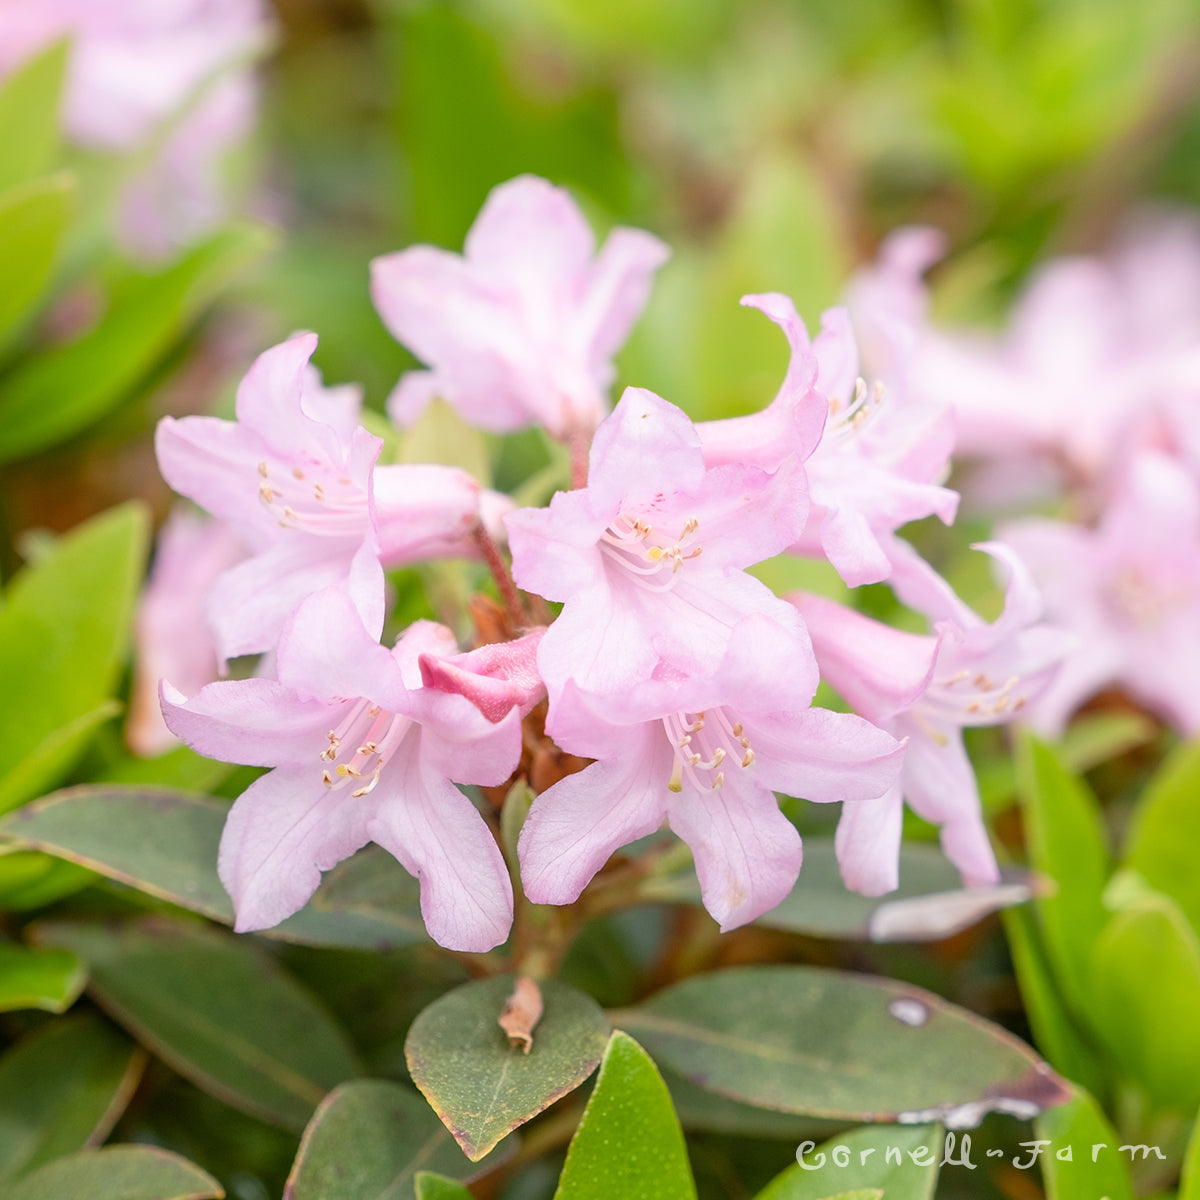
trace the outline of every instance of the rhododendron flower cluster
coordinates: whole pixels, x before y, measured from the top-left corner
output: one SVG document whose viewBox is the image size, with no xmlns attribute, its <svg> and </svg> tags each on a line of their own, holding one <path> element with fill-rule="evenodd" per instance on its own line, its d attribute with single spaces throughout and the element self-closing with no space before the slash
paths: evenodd
<svg viewBox="0 0 1200 1200">
<path fill-rule="evenodd" d="M 525 749 L 551 741 L 555 763 L 527 815 L 515 849 L 523 897 L 536 904 L 574 904 L 619 850 L 667 825 L 691 850 L 704 904 L 724 930 L 752 921 L 788 897 L 802 867 L 802 838 L 776 796 L 842 805 L 837 846 L 846 882 L 872 894 L 896 886 L 902 801 L 941 826 L 946 851 L 969 883 L 991 883 L 997 874 L 960 728 L 1009 720 L 1048 685 L 1067 639 L 1044 626 L 1030 575 L 1010 548 L 985 546 L 1008 574 L 1008 605 L 992 625 L 976 616 L 898 532 L 907 522 L 932 515 L 952 522 L 958 497 L 944 485 L 953 432 L 945 405 L 922 400 L 907 378 L 917 333 L 919 247 L 858 292 L 854 310 L 832 309 L 811 341 L 789 298 L 775 293 L 744 298 L 783 328 L 793 355 L 779 394 L 755 415 L 697 425 L 670 400 L 630 386 L 609 413 L 612 358 L 638 315 L 666 248 L 649 234 L 618 228 L 600 250 L 567 192 L 528 176 L 496 188 L 467 238 L 465 256 L 417 246 L 375 262 L 374 297 L 388 327 L 429 366 L 402 379 L 388 410 L 405 422 L 436 395 L 480 428 L 502 432 L 535 423 L 571 447 L 573 486 L 542 507 L 517 507 L 454 467 L 386 463 L 381 440 L 362 427 L 356 390 L 324 387 L 309 364 L 317 338 L 302 333 L 260 356 L 239 388 L 235 422 L 200 416 L 162 422 L 158 456 L 168 483 L 206 510 L 240 551 L 183 581 L 164 546 L 143 626 L 146 653 L 158 667 L 166 725 L 201 753 L 269 769 L 234 804 L 218 862 L 243 931 L 274 925 L 305 905 L 325 869 L 374 841 L 420 880 L 422 911 L 431 937 L 454 950 L 485 951 L 507 938 L 515 903 L 492 812 L 478 790 L 534 778 Z M 389 571 L 444 556 L 480 560 L 494 575 L 506 615 L 476 625 L 476 644 L 461 650 L 447 626 L 417 620 L 384 646 Z M 779 597 L 748 569 L 783 553 L 827 560 L 849 585 L 890 580 L 899 598 L 934 622 L 926 637 L 894 630 L 823 596 Z M 203 612 L 213 676 L 233 656 L 264 654 L 254 679 L 198 678 L 194 656 L 171 660 L 170 588 L 182 613 Z M 855 712 L 812 707 L 822 673 Z"/>
</svg>

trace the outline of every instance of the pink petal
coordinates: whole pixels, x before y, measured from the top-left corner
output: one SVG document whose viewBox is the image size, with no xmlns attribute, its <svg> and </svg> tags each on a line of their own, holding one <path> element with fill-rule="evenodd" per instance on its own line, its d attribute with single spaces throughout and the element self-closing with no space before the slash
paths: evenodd
<svg viewBox="0 0 1200 1200">
<path fill-rule="evenodd" d="M 646 305 L 654 273 L 670 256 L 669 248 L 657 238 L 641 230 L 617 227 L 613 229 L 595 260 L 586 270 L 582 308 L 579 317 L 578 335 L 582 343 L 590 347 L 590 365 L 597 375 L 604 375 L 608 361 L 626 341 L 634 324 Z"/>
<path fill-rule="evenodd" d="M 369 842 L 367 821 L 372 805 L 370 798 L 355 799 L 346 791 L 329 791 L 323 786 L 317 765 L 278 768 L 249 786 L 231 809 L 222 837 L 218 862 L 219 874 L 234 903 L 238 933 L 272 927 L 302 908 L 320 883 L 321 874 Z"/>
<path fill-rule="evenodd" d="M 446 779 L 426 770 L 418 751 L 393 764 L 388 783 L 389 793 L 382 797 L 368 827 L 370 838 L 388 850 L 420 882 L 422 914 L 431 937 L 449 950 L 485 952 L 506 940 L 513 916 L 512 888 L 502 855 L 483 818 L 466 797 Z"/>
<path fill-rule="evenodd" d="M 901 790 L 898 783 L 876 798 L 846 804 L 841 812 L 835 838 L 835 847 L 843 881 L 847 888 L 868 896 L 881 895 L 896 889 L 899 884 L 899 858 L 902 829 L 903 805 Z"/>
<path fill-rule="evenodd" d="M 574 901 L 615 850 L 656 830 L 664 818 L 673 753 L 658 723 L 629 729 L 624 755 L 617 758 L 599 761 L 551 786 L 536 799 L 519 837 L 519 853 L 522 883 L 526 896 L 535 903 L 568 904 Z"/>
<path fill-rule="evenodd" d="M 669 798 L 668 819 L 672 830 L 688 844 L 693 853 L 704 905 L 724 932 L 747 923 L 779 904 L 790 892 L 798 876 L 802 859 L 801 839 L 794 826 L 781 813 L 774 795 L 764 788 L 742 782 L 739 777 L 731 774 L 723 788 L 702 790 L 685 785 L 683 792 Z"/>
</svg>

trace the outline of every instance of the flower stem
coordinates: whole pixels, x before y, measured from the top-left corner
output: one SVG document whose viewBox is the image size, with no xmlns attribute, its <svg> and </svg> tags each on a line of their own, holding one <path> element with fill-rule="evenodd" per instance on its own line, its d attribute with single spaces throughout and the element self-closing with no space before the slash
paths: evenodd
<svg viewBox="0 0 1200 1200">
<path fill-rule="evenodd" d="M 508 566 L 495 542 L 481 523 L 474 530 L 474 540 L 496 584 L 508 618 L 515 632 L 529 625 L 530 619 L 512 577 Z"/>
</svg>

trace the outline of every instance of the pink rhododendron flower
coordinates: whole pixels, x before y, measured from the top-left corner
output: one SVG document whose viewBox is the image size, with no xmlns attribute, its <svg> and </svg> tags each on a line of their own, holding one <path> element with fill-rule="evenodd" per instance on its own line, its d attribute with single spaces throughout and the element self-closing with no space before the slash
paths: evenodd
<svg viewBox="0 0 1200 1200">
<path fill-rule="evenodd" d="M 806 499 L 803 471 L 793 455 L 773 475 L 748 465 L 705 466 L 696 429 L 681 411 L 648 391 L 630 388 L 598 431 L 592 445 L 588 487 L 556 495 L 547 509 L 520 509 L 506 517 L 516 583 L 526 590 L 566 603 L 542 640 L 537 661 L 553 702 L 570 678 L 584 692 L 618 695 L 650 678 L 671 678 L 711 671 L 723 655 L 733 626 L 750 613 L 766 613 L 781 627 L 795 631 L 800 626 L 789 606 L 742 569 L 779 552 L 794 540 L 805 521 Z"/>
<path fill-rule="evenodd" d="M 790 299 L 776 293 L 743 297 L 742 303 L 759 308 L 782 328 L 792 348 L 792 363 L 778 396 L 762 414 L 699 425 L 706 461 L 715 464 L 747 459 L 769 469 L 787 453 L 797 454 L 805 464 L 812 507 L 805 528 L 791 549 L 805 556 L 828 557 L 844 580 L 853 586 L 886 579 L 891 568 L 887 547 L 895 530 L 909 521 L 936 514 L 948 524 L 954 517 L 958 495 L 937 483 L 946 473 L 954 433 L 946 411 L 913 404 L 905 389 L 901 371 L 903 343 L 895 320 L 878 322 L 893 340 L 892 379 L 869 386 L 859 374 L 859 354 L 846 310 L 834 308 L 824 313 L 822 331 L 812 343 Z"/>
<path fill-rule="evenodd" d="M 145 146 L 174 119 L 184 116 L 123 200 L 123 232 L 134 249 L 154 254 L 209 227 L 225 213 L 215 172 L 220 153 L 248 133 L 255 111 L 255 96 L 247 61 L 266 42 L 269 29 L 267 9 L 259 0 L 11 0 L 0 3 L 0 78 L 62 36 L 71 39 L 62 121 L 69 138 L 91 149 L 126 152 Z"/>
<path fill-rule="evenodd" d="M 1047 685 L 1070 643 L 1060 632 L 1039 623 L 1042 602 L 1026 568 L 1007 547 L 994 543 L 979 546 L 1008 568 L 1009 576 L 1004 613 L 990 625 L 962 603 L 945 583 L 913 553 L 899 560 L 892 584 L 905 602 L 934 619 L 936 633 L 921 636 L 891 628 L 823 597 L 802 594 L 790 597 L 804 616 L 823 676 L 854 709 L 879 727 L 907 740 L 903 771 L 895 785 L 876 800 L 845 808 L 837 832 L 837 851 L 847 886 L 873 896 L 896 888 L 903 801 L 925 819 L 941 827 L 942 848 L 970 885 L 995 884 L 999 874 L 983 821 L 974 773 L 962 742 L 961 728 L 1007 722 Z"/>
<path fill-rule="evenodd" d="M 540 423 L 556 436 L 591 432 L 604 416 L 614 371 L 611 361 L 646 302 L 652 274 L 668 256 L 668 249 L 655 237 L 636 229 L 616 228 L 595 258 L 592 230 L 567 192 L 538 177 L 522 176 L 493 189 L 468 234 L 463 257 L 431 246 L 415 246 L 372 262 L 372 293 L 377 308 L 392 334 L 432 368 L 404 376 L 388 404 L 391 415 L 400 425 L 410 424 L 433 396 L 441 396 L 475 426 L 500 432 Z"/>
<path fill-rule="evenodd" d="M 164 723 L 159 703 L 159 682 L 166 677 L 187 696 L 218 677 L 218 656 L 205 614 L 208 591 L 219 575 L 246 557 L 246 549 L 224 524 L 179 507 L 171 515 L 159 533 L 153 567 L 139 602 L 135 628 L 136 654 L 134 680 L 125 735 L 131 750 L 144 757 L 160 754 L 178 743 Z"/>
<path fill-rule="evenodd" d="M 1047 692 L 1030 708 L 1029 721 L 1050 736 L 1059 734 L 1078 705 L 1103 688 L 1116 685 L 1190 737 L 1200 732 L 1200 487 L 1200 482 L 1172 457 L 1147 451 L 1130 461 L 1098 525 L 1094 529 L 1045 519 L 1031 519 L 1006 525 L 1001 533 L 1027 561 L 1045 595 L 1048 615 L 1077 636 L 1079 645 Z"/>
<path fill-rule="evenodd" d="M 737 624 L 717 669 L 710 675 L 669 682 L 648 679 L 618 695 L 590 697 L 569 683 L 552 709 L 547 727 L 563 749 L 598 760 L 580 773 L 566 777 L 536 798 L 520 837 L 519 853 L 524 891 L 536 903 L 570 904 L 615 849 L 656 830 L 665 820 L 693 851 L 705 906 L 724 931 L 745 924 L 781 902 L 792 889 L 801 866 L 802 845 L 796 829 L 779 810 L 774 790 L 818 801 L 862 802 L 883 792 L 895 779 L 902 749 L 894 739 L 857 717 L 808 708 L 818 682 L 805 639 L 756 613 Z"/>
<path fill-rule="evenodd" d="M 1200 403 L 1200 229 L 1192 220 L 1144 221 L 1108 257 L 1067 257 L 1049 262 L 1035 273 L 1014 308 L 1007 330 L 1000 335 L 926 330 L 913 360 L 913 388 L 924 397 L 955 406 L 959 451 L 1026 472 L 1031 455 L 1088 482 L 1102 478 L 1120 461 L 1125 446 L 1167 398 L 1184 388 L 1191 404 Z"/>
<path fill-rule="evenodd" d="M 199 752 L 222 760 L 274 768 L 244 791 L 229 814 L 220 846 L 219 872 L 235 906 L 239 932 L 271 927 L 303 907 L 320 882 L 320 874 L 369 842 L 381 845 L 421 882 L 421 911 L 430 934 L 439 944 L 455 950 L 486 951 L 506 939 L 512 916 L 512 890 L 502 854 L 479 812 L 454 783 L 494 785 L 508 779 L 520 755 L 520 717 L 515 708 L 497 722 L 489 721 L 466 698 L 421 686 L 420 656 L 455 654 L 452 632 L 431 622 L 416 622 L 390 652 L 365 628 L 350 596 L 332 587 L 305 600 L 284 632 L 277 654 L 278 680 L 217 681 L 188 699 L 164 683 L 163 711 L 170 729 Z"/>
<path fill-rule="evenodd" d="M 383 443 L 357 424 L 361 398 L 356 387 L 323 389 L 308 362 L 316 346 L 316 335 L 301 334 L 260 355 L 238 389 L 236 423 L 207 417 L 165 418 L 159 425 L 156 444 L 161 472 L 174 489 L 228 524 L 253 552 L 253 557 L 224 574 L 211 592 L 208 612 L 222 658 L 271 649 L 287 617 L 308 594 L 343 580 L 369 624 L 382 622 L 384 595 L 381 561 L 390 566 L 429 558 L 475 554 L 471 536 L 481 523 L 479 485 L 463 471 L 439 465 L 375 466 Z"/>
</svg>

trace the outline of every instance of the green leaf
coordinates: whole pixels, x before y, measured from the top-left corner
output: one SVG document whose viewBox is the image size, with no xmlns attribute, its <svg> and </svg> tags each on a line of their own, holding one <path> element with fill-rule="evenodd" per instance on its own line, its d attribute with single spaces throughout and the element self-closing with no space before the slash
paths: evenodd
<svg viewBox="0 0 1200 1200">
<path fill-rule="evenodd" d="M 471 1160 L 476 1162 L 507 1134 L 580 1085 L 595 1070 L 607 1045 L 609 1026 L 602 1010 L 587 996 L 553 980 L 540 981 L 545 1010 L 533 1033 L 533 1048 L 528 1054 L 511 1045 L 497 1021 L 514 985 L 514 976 L 500 976 L 456 988 L 429 1006 L 415 1020 L 406 1039 L 406 1057 L 412 1078 Z"/>
<path fill-rule="evenodd" d="M 1077 1014 L 1086 1014 L 1089 1008 L 1090 964 L 1092 948 L 1108 918 L 1101 899 L 1110 867 L 1098 806 L 1085 784 L 1065 768 L 1052 749 L 1026 733 L 1018 742 L 1018 778 L 1032 868 L 1056 882 L 1056 894 L 1039 897 L 1035 902 L 1047 954 L 1069 1007 Z"/>
<path fill-rule="evenodd" d="M 1177 1200 L 1200 1200 L 1200 1116 L 1194 1122 L 1184 1157 Z"/>
<path fill-rule="evenodd" d="M 40 908 L 84 888 L 95 879 L 94 873 L 64 860 L 31 851 L 14 851 L 0 856 L 0 911 L 21 912 Z"/>
<path fill-rule="evenodd" d="M 633 1038 L 616 1029 L 609 1040 L 594 1089 L 569 1148 L 554 1200 L 610 1200 L 611 1196 L 631 1200 L 695 1200 L 696 1193 L 683 1136 L 667 1087 L 651 1060 Z"/>
<path fill-rule="evenodd" d="M 148 516 L 140 504 L 126 504 L 86 522 L 53 545 L 47 556 L 18 574 L 7 591 L 7 603 L 0 612 L 0 677 L 12 683 L 0 696 L 0 726 L 11 732 L 0 744 L 0 811 L 9 810 L 45 790 L 66 772 L 99 721 L 113 714 L 111 697 L 128 644 L 134 607 L 144 566 L 148 536 Z"/>
<path fill-rule="evenodd" d="M 905 1126 L 872 1126 L 851 1130 L 814 1147 L 812 1141 L 803 1142 L 797 1152 L 798 1161 L 775 1178 L 755 1200 L 821 1200 L 845 1188 L 852 1196 L 856 1190 L 881 1191 L 890 1200 L 931 1200 L 937 1181 L 942 1142 L 940 1129 L 935 1125 Z"/>
<path fill-rule="evenodd" d="M 1166 896 L 1144 893 L 1109 921 L 1094 949 L 1090 1016 L 1113 1056 L 1133 1079 L 1141 1084 L 1158 1106 L 1194 1110 L 1200 1102 L 1200 1028 L 1195 1015 L 1200 1012 L 1200 940 L 1177 906 Z"/>
<path fill-rule="evenodd" d="M 325 1098 L 307 1127 L 285 1189 L 284 1200 L 321 1200 L 335 1196 L 340 1200 L 394 1200 L 409 1193 L 419 1172 L 427 1169 L 455 1179 L 472 1178 L 484 1169 L 468 1160 L 425 1100 L 411 1089 L 389 1081 L 357 1080 L 339 1086 Z"/>
<path fill-rule="evenodd" d="M 802 1115 L 774 1111 L 735 1101 L 700 1087 L 666 1067 L 662 1067 L 661 1072 L 670 1092 L 676 1112 L 685 1130 L 726 1133 L 742 1137 L 775 1138 L 797 1143 L 806 1138 L 823 1138 L 844 1127 L 844 1122 L 828 1121 Z"/>
<path fill-rule="evenodd" d="M 1004 923 L 1018 984 L 1037 1047 L 1055 1069 L 1067 1078 L 1082 1084 L 1098 1094 L 1104 1083 L 1096 1053 L 1065 1008 L 1045 955 L 1032 913 L 1027 910 L 1012 910 L 1004 914 Z"/>
<path fill-rule="evenodd" d="M 472 1193 L 461 1184 L 451 1179 L 429 1172 L 417 1172 L 415 1179 L 415 1190 L 416 1200 L 472 1200 Z"/>
<path fill-rule="evenodd" d="M 346 1034 L 310 994 L 257 945 L 216 930 L 151 918 L 114 925 L 47 921 L 37 928 L 40 941 L 72 949 L 90 965 L 92 997 L 120 1024 L 178 1072 L 215 1097 L 273 1124 L 299 1132 L 331 1087 L 363 1072 Z"/>
<path fill-rule="evenodd" d="M 66 40 L 57 42 L 39 54 L 23 63 L 8 75 L 0 91 L 0 171 L 0 191 L 24 182 L 51 168 L 59 143 L 59 105 L 69 50 Z"/>
<path fill-rule="evenodd" d="M 693 977 L 661 992 L 640 1006 L 613 1014 L 614 1022 L 633 1033 L 655 1058 L 701 1086 L 743 1102 L 767 1108 L 849 1120 L 923 1122 L 941 1120 L 952 1128 L 973 1128 L 987 1111 L 1000 1110 L 1028 1117 L 1065 1097 L 1064 1084 L 1028 1047 L 1001 1028 L 912 985 L 816 968 L 764 966 L 733 969 Z"/>
<path fill-rule="evenodd" d="M 11 1179 L 55 1158 L 103 1141 L 130 1099 L 146 1061 L 144 1053 L 97 1016 L 82 1016 L 51 1022 L 18 1043 L 0 1059 L 0 1180 Z"/>
<path fill-rule="evenodd" d="M 1127 865 L 1138 871 L 1151 886 L 1174 899 L 1195 929 L 1200 932 L 1200 873 L 1196 869 L 1194 848 L 1200 836 L 1200 806 L 1195 802 L 1200 790 L 1200 740 L 1179 747 L 1155 774 L 1137 806 L 1128 842 Z"/>
<path fill-rule="evenodd" d="M 853 1191 L 838 1193 L 837 1195 L 824 1198 L 824 1200 L 882 1200 L 884 1194 L 881 1189 L 857 1189 Z"/>
<path fill-rule="evenodd" d="M 237 274 L 265 252 L 272 242 L 266 231 L 253 227 L 233 227 L 222 231 L 159 273 L 126 279 L 100 324 L 78 341 L 39 356 L 9 376 L 0 388 L 0 461 L 9 461 L 39 452 L 78 433 L 111 410 L 150 372 L 187 328 Z"/>
<path fill-rule="evenodd" d="M 217 874 L 217 852 L 229 806 L 223 802 L 161 788 L 108 785 L 87 785 L 65 790 L 28 805 L 0 821 L 0 834 L 16 845 L 49 853 L 228 925 L 234 924 L 233 906 Z M 389 855 L 372 848 L 330 870 L 307 908 L 264 934 L 273 938 L 309 944 L 385 950 L 427 939 L 420 913 L 418 883 Z M 130 828 L 139 830 L 137 839 L 127 836 Z"/>
<path fill-rule="evenodd" d="M 53 267 L 60 242 L 72 212 L 77 184 L 73 175 L 63 173 L 25 183 L 0 194 L 0 342 L 39 297 Z"/>
<path fill-rule="evenodd" d="M 404 463 L 434 463 L 457 467 L 468 472 L 484 487 L 491 484 L 491 463 L 487 444 L 481 431 L 469 424 L 444 400 L 435 398 L 416 421 L 404 431 L 397 461 Z"/>
<path fill-rule="evenodd" d="M 5 1200 L 64 1200 L 68 1197 L 85 1197 L 89 1200 L 222 1200 L 225 1194 L 219 1183 L 203 1170 L 176 1154 L 151 1146 L 118 1145 L 72 1155 L 46 1164 L 14 1184 Z"/>
<path fill-rule="evenodd" d="M 1120 1156 L 1120 1140 L 1091 1096 L 1076 1087 L 1072 1099 L 1061 1107 L 1042 1114 L 1035 1122 L 1035 1133 L 1038 1139 L 1049 1141 L 1040 1158 L 1048 1200 L 1097 1200 L 1100 1196 L 1112 1200 L 1135 1200 L 1129 1174 Z M 1069 1151 L 1072 1159 L 1066 1162 L 1058 1156 Z"/>
<path fill-rule="evenodd" d="M 832 838 L 809 837 L 804 841 L 804 867 L 791 893 L 780 905 L 757 919 L 756 924 L 820 937 L 883 942 L 938 940 L 970 926 L 997 909 L 1029 900 L 1031 890 L 1026 878 L 1016 871 L 1007 872 L 1006 882 L 992 888 L 962 889 L 958 872 L 936 847 L 910 843 L 901 845 L 900 886 L 885 897 L 867 897 L 847 889 L 842 882 Z M 639 890 L 641 898 L 700 904 L 700 890 L 693 867 L 685 871 L 667 877 L 648 879 Z"/>
<path fill-rule="evenodd" d="M 0 943 L 0 1012 L 35 1008 L 57 1013 L 64 1012 L 76 1001 L 88 977 L 84 966 L 74 954 L 65 951 L 33 949 L 9 943 Z"/>
</svg>

